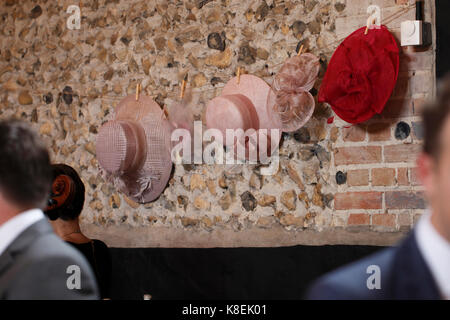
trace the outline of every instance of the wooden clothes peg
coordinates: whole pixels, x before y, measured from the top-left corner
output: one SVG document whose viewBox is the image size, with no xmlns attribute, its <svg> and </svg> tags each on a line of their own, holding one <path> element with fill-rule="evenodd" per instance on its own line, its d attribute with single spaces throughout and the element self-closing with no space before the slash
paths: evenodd
<svg viewBox="0 0 450 320">
<path fill-rule="evenodd" d="M 141 92 L 141 85 L 139 82 L 136 86 L 136 101 L 138 101 L 140 92 Z"/>
<path fill-rule="evenodd" d="M 374 17 L 371 21 L 371 23 L 368 23 L 365 30 L 364 35 L 367 35 L 370 27 L 372 25 L 375 23 L 375 19 Z"/>
<path fill-rule="evenodd" d="M 240 82 L 241 71 L 241 67 L 238 67 L 237 72 L 237 84 L 241 83 Z"/>
<path fill-rule="evenodd" d="M 180 99 L 183 99 L 184 97 L 185 91 L 187 84 L 188 77 L 188 73 L 187 72 L 183 80 L 182 81 L 180 96 Z"/>
</svg>

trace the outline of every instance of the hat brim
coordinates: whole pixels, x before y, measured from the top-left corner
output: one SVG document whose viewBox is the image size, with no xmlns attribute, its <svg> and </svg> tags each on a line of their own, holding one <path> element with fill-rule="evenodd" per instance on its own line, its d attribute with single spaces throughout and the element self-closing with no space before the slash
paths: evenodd
<svg viewBox="0 0 450 320">
<path fill-rule="evenodd" d="M 262 79 L 253 75 L 246 74 L 240 75 L 239 84 L 237 77 L 230 79 L 224 87 L 222 91 L 221 95 L 227 95 L 240 94 L 245 96 L 253 103 L 258 119 L 259 127 L 254 129 L 267 129 L 269 135 L 271 135 L 271 129 L 278 129 L 277 134 L 273 135 L 272 139 L 275 139 L 276 145 L 272 150 L 272 152 L 278 147 L 281 136 L 281 132 L 277 126 L 272 121 L 268 113 L 267 107 L 269 92 L 272 91 L 271 87 Z"/>
</svg>

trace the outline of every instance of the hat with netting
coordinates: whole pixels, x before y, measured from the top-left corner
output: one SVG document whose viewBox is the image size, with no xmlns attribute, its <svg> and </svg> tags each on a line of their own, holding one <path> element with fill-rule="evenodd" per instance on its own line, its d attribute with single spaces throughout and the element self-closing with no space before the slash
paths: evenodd
<svg viewBox="0 0 450 320">
<path fill-rule="evenodd" d="M 268 109 L 268 114 L 275 125 L 285 132 L 292 132 L 298 130 L 309 120 L 313 113 L 315 106 L 315 100 L 309 91 L 312 89 L 317 78 L 320 66 L 319 58 L 310 53 L 305 53 L 288 58 L 274 78 L 271 91 L 269 92 L 267 105 Z"/>
<path fill-rule="evenodd" d="M 170 135 L 173 128 L 165 118 L 163 112 L 157 103 L 148 96 L 140 95 L 137 101 L 134 95 L 129 95 L 120 102 L 116 108 L 114 119 L 101 126 L 98 134 L 96 148 L 97 158 L 106 178 L 110 182 L 120 191 L 136 202 L 143 203 L 155 200 L 162 192 L 166 186 L 172 170 L 172 163 L 170 153 L 171 146 Z"/>
<path fill-rule="evenodd" d="M 318 101 L 328 103 L 336 114 L 346 122 L 355 124 L 363 122 L 382 112 L 395 86 L 399 71 L 399 50 L 396 40 L 386 26 L 374 27 L 366 34 L 366 27 L 359 28 L 351 34 L 338 46 L 329 63 L 318 94 Z"/>
</svg>

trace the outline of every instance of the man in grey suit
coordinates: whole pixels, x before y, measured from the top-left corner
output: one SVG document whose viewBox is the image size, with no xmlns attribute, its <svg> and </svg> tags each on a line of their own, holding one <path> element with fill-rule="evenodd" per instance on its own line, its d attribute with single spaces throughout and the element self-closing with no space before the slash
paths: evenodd
<svg viewBox="0 0 450 320">
<path fill-rule="evenodd" d="M 46 204 L 50 194 L 52 179 L 50 162 L 47 150 L 37 135 L 23 122 L 13 120 L 0 122 L 0 299 L 98 299 L 98 289 L 94 275 L 87 262 L 81 254 L 54 234 L 53 230 L 41 210 Z"/>
</svg>

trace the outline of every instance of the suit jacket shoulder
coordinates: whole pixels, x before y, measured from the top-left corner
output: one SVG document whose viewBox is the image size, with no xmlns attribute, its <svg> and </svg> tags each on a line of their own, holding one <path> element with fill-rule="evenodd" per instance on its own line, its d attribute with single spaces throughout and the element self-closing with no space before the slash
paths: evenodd
<svg viewBox="0 0 450 320">
<path fill-rule="evenodd" d="M 388 248 L 347 266 L 342 267 L 324 276 L 314 283 L 308 293 L 307 298 L 312 299 L 440 299 L 439 291 L 429 269 L 424 260 L 417 246 L 414 232 L 412 232 L 396 247 Z M 379 287 L 375 286 L 374 277 L 379 276 Z"/>
<path fill-rule="evenodd" d="M 334 271 L 323 276 L 317 280 L 311 288 L 308 294 L 308 299 L 321 299 L 330 300 L 341 299 L 345 300 L 350 299 L 379 299 L 383 298 L 383 292 L 375 288 L 371 290 L 373 280 L 368 278 L 375 273 L 380 271 L 381 288 L 383 288 L 389 277 L 391 271 L 390 266 L 395 252 L 395 248 L 388 248 L 367 257 L 361 260 L 339 268 Z M 370 283 L 369 288 L 367 284 L 369 279 Z"/>
<path fill-rule="evenodd" d="M 51 227 L 47 221 L 41 220 L 28 228 L 11 244 L 0 258 L 0 297 L 4 299 L 98 299 L 98 291 L 96 281 L 92 271 L 84 257 L 75 249 L 65 243 L 54 234 Z"/>
</svg>

